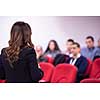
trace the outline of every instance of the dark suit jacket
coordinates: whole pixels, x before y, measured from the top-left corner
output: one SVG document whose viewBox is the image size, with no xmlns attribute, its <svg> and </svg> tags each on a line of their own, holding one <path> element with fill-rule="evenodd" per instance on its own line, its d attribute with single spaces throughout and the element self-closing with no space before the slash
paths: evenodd
<svg viewBox="0 0 100 100">
<path fill-rule="evenodd" d="M 78 68 L 77 81 L 78 82 L 81 80 L 85 72 L 88 65 L 88 61 L 87 60 L 84 56 L 80 56 L 80 58 L 78 58 L 75 64 L 76 67 Z M 68 62 L 66 63 L 70 63 L 70 60 L 73 58 L 69 58 Z"/>
<path fill-rule="evenodd" d="M 0 61 L 0 79 L 6 79 L 8 83 L 9 82 L 11 83 L 15 82 L 13 83 L 19 82 L 23 83 L 24 82 L 38 82 L 43 76 L 43 74 L 42 69 L 41 71 L 38 67 L 36 56 L 35 50 L 32 48 L 26 47 L 28 48 L 23 48 L 20 53 L 19 56 L 19 57 L 18 61 L 14 62 L 13 64 L 14 68 L 11 67 L 8 60 L 7 61 L 5 52 L 4 48 L 1 52 Z"/>
<path fill-rule="evenodd" d="M 65 54 L 58 54 L 55 58 L 53 63 L 55 66 L 59 64 L 66 63 L 66 62 L 69 58 L 69 56 Z"/>
</svg>

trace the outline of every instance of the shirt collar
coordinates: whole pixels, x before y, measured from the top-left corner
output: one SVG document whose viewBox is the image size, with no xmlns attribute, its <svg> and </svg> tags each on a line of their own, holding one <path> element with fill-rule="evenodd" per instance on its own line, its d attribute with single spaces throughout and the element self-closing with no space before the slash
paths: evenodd
<svg viewBox="0 0 100 100">
<path fill-rule="evenodd" d="M 80 58 L 81 54 L 79 53 L 77 56 L 77 58 Z"/>
<path fill-rule="evenodd" d="M 91 51 L 95 49 L 95 47 L 91 47 L 93 48 L 88 48 L 89 51 Z"/>
<path fill-rule="evenodd" d="M 76 59 L 80 58 L 81 54 L 79 53 L 75 59 Z M 73 58 L 73 57 L 72 56 L 72 58 Z"/>
</svg>

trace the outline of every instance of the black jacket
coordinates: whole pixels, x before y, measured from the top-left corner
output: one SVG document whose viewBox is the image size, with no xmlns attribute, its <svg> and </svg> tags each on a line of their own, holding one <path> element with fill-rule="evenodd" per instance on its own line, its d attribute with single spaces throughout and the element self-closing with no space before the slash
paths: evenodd
<svg viewBox="0 0 100 100">
<path fill-rule="evenodd" d="M 33 82 L 37 82 L 43 77 L 43 73 L 41 69 L 38 68 L 38 64 L 37 62 L 35 50 L 32 48 L 26 47 L 28 48 L 23 48 L 20 52 L 18 61 L 14 62 L 13 65 L 14 67 L 12 68 L 9 63 L 9 61 L 8 61 L 6 56 L 5 51 L 6 50 L 2 49 L 0 59 L 0 79 L 6 79 L 7 82 L 14 83 L 18 83 L 16 82 L 21 83 L 25 82 L 29 83 L 28 82 L 30 83 Z"/>
<path fill-rule="evenodd" d="M 67 60 L 69 60 L 69 56 L 65 54 L 58 54 L 55 58 L 53 63 L 55 66 L 59 64 L 66 63 Z"/>
<path fill-rule="evenodd" d="M 81 82 L 79 81 L 82 80 L 85 72 L 88 65 L 88 61 L 87 60 L 84 56 L 80 56 L 75 63 L 75 65 L 78 69 L 77 80 L 77 82 Z M 70 59 L 66 62 L 69 63 L 71 62 L 69 61 L 73 58 L 68 58 Z"/>
</svg>

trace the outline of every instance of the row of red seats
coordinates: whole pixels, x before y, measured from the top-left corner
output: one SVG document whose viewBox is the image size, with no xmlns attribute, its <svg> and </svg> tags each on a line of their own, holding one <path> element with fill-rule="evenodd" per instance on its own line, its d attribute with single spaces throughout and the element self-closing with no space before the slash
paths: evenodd
<svg viewBox="0 0 100 100">
<path fill-rule="evenodd" d="M 40 62 L 40 65 L 42 69 L 44 72 L 44 76 L 40 82 L 44 82 L 59 83 L 74 83 L 76 79 L 77 72 L 77 68 L 75 66 L 68 64 L 60 64 L 55 67 L 51 64 L 49 63 L 42 62 L 41 64 Z M 81 83 L 100 83 L 100 59 L 96 59 L 92 64 L 92 61 L 88 60 L 89 65 L 88 63 L 88 65 L 85 73 L 84 76 L 85 79 L 82 80 Z"/>
<path fill-rule="evenodd" d="M 89 76 L 89 78 L 85 79 L 82 80 L 81 83 L 100 83 L 100 58 L 96 59 L 92 64 L 92 66 Z"/>
<path fill-rule="evenodd" d="M 44 77 L 39 81 L 42 82 L 50 82 L 54 83 L 55 81 L 55 83 L 64 82 L 75 82 L 76 78 L 75 80 L 77 71 L 76 67 L 69 64 L 60 64 L 55 67 L 52 65 L 53 59 L 50 57 L 48 57 L 48 63 L 42 62 L 40 64 L 41 67 L 44 72 Z M 91 66 L 92 62 L 88 59 L 88 63 L 89 63 L 87 67 L 87 69 L 84 75 L 84 78 L 89 76 L 90 70 L 91 70 Z"/>
<path fill-rule="evenodd" d="M 89 59 L 86 59 L 88 60 L 88 64 L 87 69 L 84 75 L 84 78 L 88 76 L 89 76 L 91 69 L 92 65 L 91 67 L 92 63 L 93 62 Z M 48 61 L 48 63 L 54 64 L 53 63 L 54 59 L 52 57 L 46 56 L 46 57 Z"/>
<path fill-rule="evenodd" d="M 44 75 L 42 79 L 41 78 L 40 82 L 44 82 L 59 83 L 74 83 L 76 81 L 77 69 L 75 66 L 68 64 L 60 64 L 55 67 L 50 63 L 42 62 L 39 64 L 43 71 L 44 71 Z M 92 64 L 92 61 L 88 60 L 89 65 L 88 63 L 88 65 L 85 73 L 84 75 L 84 78 L 87 78 L 82 80 L 81 83 L 100 83 L 100 58 L 96 59 Z M 0 80 L 0 83 L 4 83 L 6 81 L 4 80 Z"/>
<path fill-rule="evenodd" d="M 68 82 L 73 83 L 76 81 L 77 69 L 75 66 L 68 64 L 60 64 L 55 67 L 51 64 L 49 63 L 42 62 L 41 61 L 40 66 L 44 72 L 44 76 L 40 81 L 40 82 L 44 82 L 57 83 L 66 83 L 64 82 L 70 83 Z"/>
</svg>

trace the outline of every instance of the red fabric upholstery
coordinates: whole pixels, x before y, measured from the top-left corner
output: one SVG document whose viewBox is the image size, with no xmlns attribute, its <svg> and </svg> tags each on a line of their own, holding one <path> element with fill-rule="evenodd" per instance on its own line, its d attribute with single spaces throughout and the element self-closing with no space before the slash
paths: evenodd
<svg viewBox="0 0 100 100">
<path fill-rule="evenodd" d="M 99 58 L 95 60 L 92 65 L 92 69 L 90 75 L 90 77 L 86 79 L 84 79 L 80 82 L 83 83 L 100 83 L 100 58 Z"/>
<path fill-rule="evenodd" d="M 82 83 L 100 83 L 100 79 L 96 79 L 90 78 L 89 79 L 85 79 L 80 82 Z"/>
<path fill-rule="evenodd" d="M 100 78 L 100 74 L 99 72 L 96 76 L 97 79 Z"/>
<path fill-rule="evenodd" d="M 39 63 L 39 64 L 44 73 L 44 74 L 43 78 L 38 82 L 50 82 L 51 77 L 53 72 L 54 66 L 52 64 L 44 62 L 43 62 Z"/>
<path fill-rule="evenodd" d="M 55 68 L 55 69 L 52 76 L 51 82 L 54 83 L 68 83 L 75 82 L 76 81 L 77 69 L 75 66 L 68 64 L 58 64 Z"/>
<path fill-rule="evenodd" d="M 88 65 L 86 70 L 84 76 L 85 77 L 89 76 L 92 68 L 92 61 L 90 59 L 86 59 L 88 60 Z"/>
<path fill-rule="evenodd" d="M 99 74 L 100 72 L 100 58 L 98 59 L 97 59 L 93 62 L 92 69 L 90 74 L 90 78 L 96 78 L 97 74 Z"/>
<path fill-rule="evenodd" d="M 52 63 L 53 64 L 54 59 L 52 57 L 46 56 L 46 57 L 48 61 L 48 63 Z"/>
<path fill-rule="evenodd" d="M 0 83 L 5 83 L 7 81 L 5 80 L 0 80 Z"/>
</svg>

